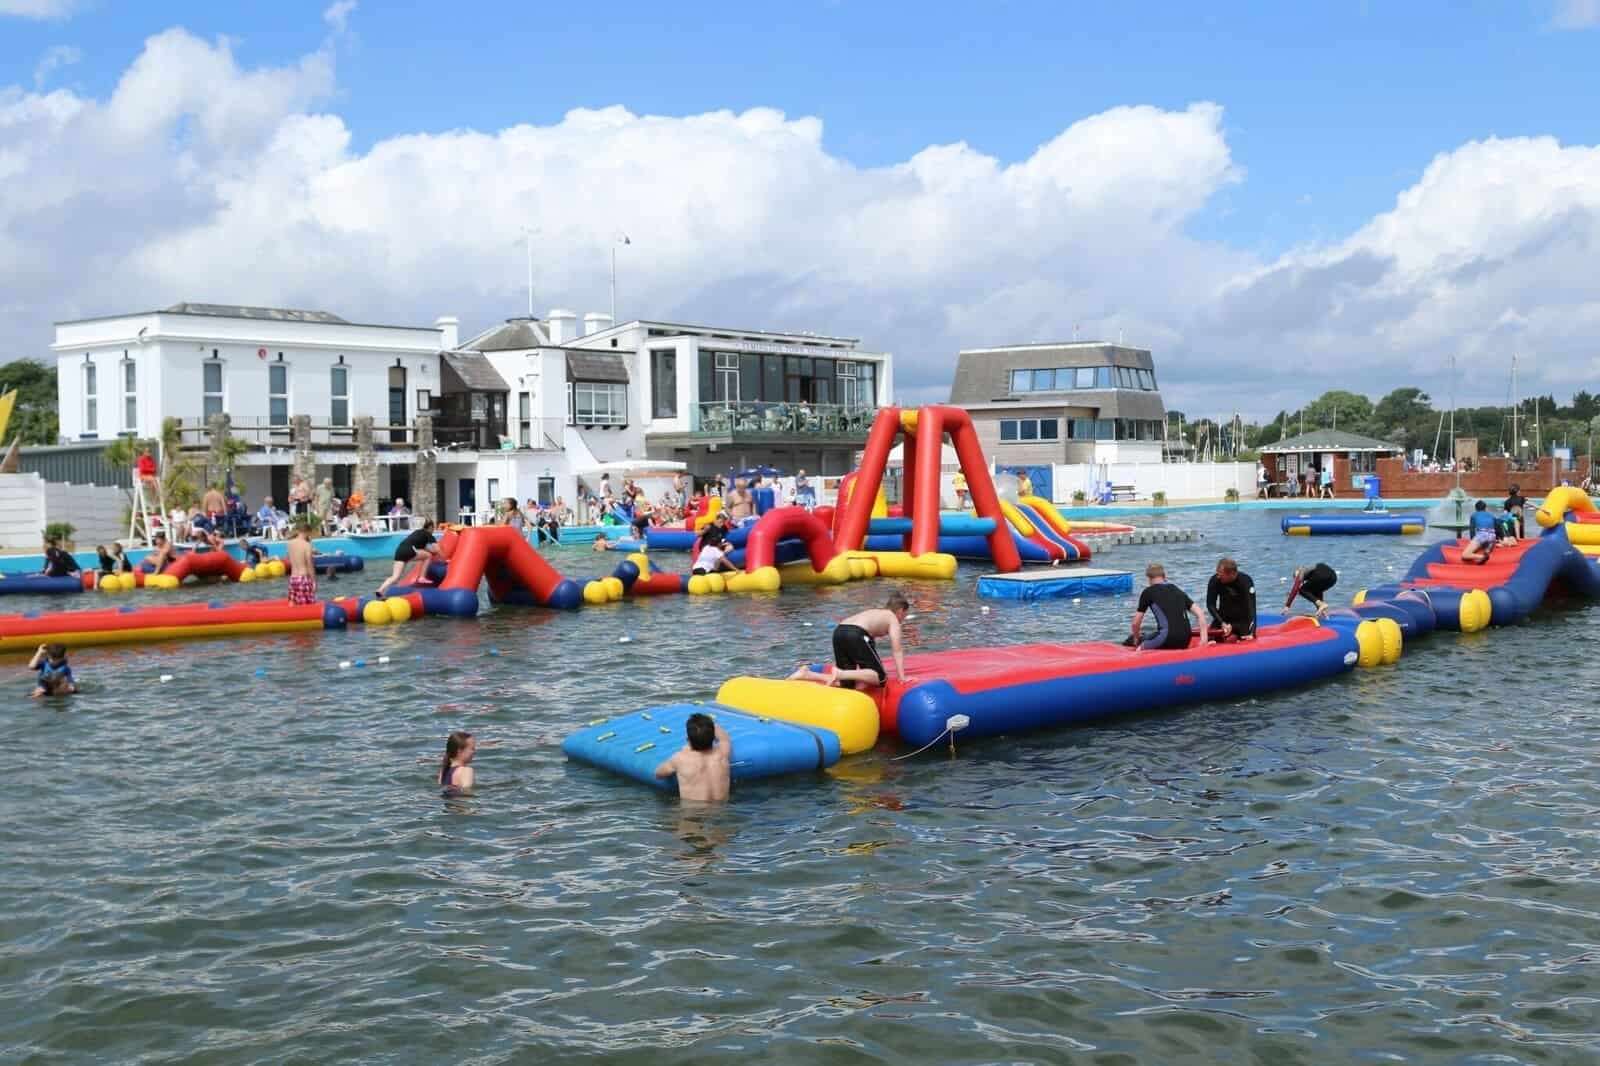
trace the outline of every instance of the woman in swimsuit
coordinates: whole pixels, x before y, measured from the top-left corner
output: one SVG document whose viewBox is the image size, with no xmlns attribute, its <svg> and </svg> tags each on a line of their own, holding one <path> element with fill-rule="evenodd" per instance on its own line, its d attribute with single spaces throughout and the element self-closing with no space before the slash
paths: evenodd
<svg viewBox="0 0 1600 1066">
<path fill-rule="evenodd" d="M 448 736 L 438 783 L 446 795 L 455 795 L 471 791 L 476 777 L 470 764 L 476 751 L 476 743 L 472 733 L 457 731 Z"/>
</svg>

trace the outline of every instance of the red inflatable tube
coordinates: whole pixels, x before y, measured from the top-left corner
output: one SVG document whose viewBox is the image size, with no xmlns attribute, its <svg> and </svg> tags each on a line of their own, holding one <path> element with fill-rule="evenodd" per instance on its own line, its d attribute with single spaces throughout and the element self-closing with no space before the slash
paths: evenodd
<svg viewBox="0 0 1600 1066">
<path fill-rule="evenodd" d="M 190 577 L 213 578 L 221 577 L 237 582 L 245 566 L 224 551 L 213 550 L 205 552 L 188 552 L 181 555 L 161 572 L 174 577 L 181 582 Z"/>
<path fill-rule="evenodd" d="M 814 570 L 821 572 L 837 553 L 836 548 L 828 527 L 820 518 L 800 507 L 783 507 L 773 509 L 762 516 L 750 530 L 745 547 L 746 570 L 752 572 L 763 567 L 775 566 L 778 540 L 796 537 L 804 541 Z"/>
<path fill-rule="evenodd" d="M 474 526 L 463 529 L 444 546 L 450 565 L 444 580 L 439 587 L 443 589 L 465 589 L 476 592 L 481 580 L 488 579 L 492 598 L 501 602 L 512 587 L 523 586 L 542 602 L 564 578 L 532 548 L 520 531 L 510 526 Z"/>
<path fill-rule="evenodd" d="M 685 581 L 682 575 L 656 571 L 647 576 L 641 576 L 634 581 L 628 590 L 630 596 L 664 595 L 682 593 L 685 587 Z"/>
<path fill-rule="evenodd" d="M 152 641 L 197 637 L 216 637 L 290 631 L 324 629 L 325 604 L 293 605 L 283 601 L 259 601 L 234 604 L 203 604 L 58 612 L 31 617 L 27 615 L 0 616 L 0 651 L 31 651 L 41 643 L 59 642 L 71 646 Z"/>
<path fill-rule="evenodd" d="M 909 507 L 913 518 L 910 551 L 915 556 L 938 551 L 940 498 L 941 452 L 943 438 L 948 432 L 967 480 L 976 513 L 995 520 L 995 528 L 987 535 L 995 567 L 1002 572 L 1016 572 L 1021 566 L 1020 555 L 1001 510 L 998 496 L 983 456 L 982 449 L 968 412 L 958 407 L 934 405 L 919 409 L 917 436 L 921 438 L 913 480 L 919 485 L 914 509 Z"/>
<path fill-rule="evenodd" d="M 856 550 L 863 547 L 878 488 L 882 484 L 888 458 L 901 428 L 900 408 L 886 407 L 879 411 L 869 432 L 861 464 L 850 482 L 849 500 L 837 510 L 835 542 L 836 550 Z M 935 448 L 934 455 L 936 459 L 939 449 Z M 936 495 L 933 502 L 937 508 Z"/>
</svg>

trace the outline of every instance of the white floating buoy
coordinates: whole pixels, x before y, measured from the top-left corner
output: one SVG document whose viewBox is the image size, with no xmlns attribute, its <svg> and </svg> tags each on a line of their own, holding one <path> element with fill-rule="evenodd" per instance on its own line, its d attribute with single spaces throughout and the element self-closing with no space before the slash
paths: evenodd
<svg viewBox="0 0 1600 1066">
<path fill-rule="evenodd" d="M 168 674 L 163 674 L 159 676 L 159 682 L 164 683 L 172 681 L 174 679 L 174 675 Z"/>
<path fill-rule="evenodd" d="M 377 657 L 377 662 L 380 664 L 386 664 L 390 662 L 390 657 L 386 655 Z"/>
<path fill-rule="evenodd" d="M 343 660 L 338 662 L 337 667 L 342 670 L 351 668 L 352 662 L 348 660 Z"/>
<path fill-rule="evenodd" d="M 986 614 L 990 612 L 990 607 L 986 605 L 980 607 L 980 613 Z"/>
<path fill-rule="evenodd" d="M 619 637 L 618 642 L 619 644 L 623 644 L 630 643 L 633 638 L 627 635 Z"/>
<path fill-rule="evenodd" d="M 812 627 L 814 623 L 807 621 L 801 623 L 803 627 Z"/>
</svg>

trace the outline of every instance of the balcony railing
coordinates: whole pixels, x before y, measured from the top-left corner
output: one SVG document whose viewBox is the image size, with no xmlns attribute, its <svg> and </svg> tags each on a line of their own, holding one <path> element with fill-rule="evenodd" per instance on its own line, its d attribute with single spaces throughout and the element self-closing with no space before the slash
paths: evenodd
<svg viewBox="0 0 1600 1066">
<path fill-rule="evenodd" d="M 458 425 L 434 423 L 433 437 L 435 446 L 485 450 L 561 451 L 564 447 L 564 425 L 561 419 L 540 419 L 514 422 L 508 435 L 485 423 Z M 258 418 L 231 421 L 229 435 L 254 447 L 292 449 L 295 445 L 292 425 L 272 424 L 269 420 Z M 310 426 L 311 446 L 316 449 L 353 449 L 357 446 L 355 426 L 313 421 Z M 417 430 L 414 423 L 394 425 L 374 423 L 373 446 L 378 451 L 407 450 L 417 448 Z M 185 419 L 179 426 L 179 445 L 185 449 L 204 450 L 211 446 L 209 425 Z M 507 446 L 506 441 L 515 442 L 515 447 Z"/>
<path fill-rule="evenodd" d="M 867 407 L 805 403 L 714 401 L 697 405 L 693 432 L 706 435 L 758 436 L 866 437 L 877 409 Z"/>
</svg>

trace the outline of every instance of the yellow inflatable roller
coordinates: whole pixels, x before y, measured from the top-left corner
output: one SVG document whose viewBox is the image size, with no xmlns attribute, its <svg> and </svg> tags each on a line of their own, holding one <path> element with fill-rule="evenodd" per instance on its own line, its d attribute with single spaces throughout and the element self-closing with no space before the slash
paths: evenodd
<svg viewBox="0 0 1600 1066">
<path fill-rule="evenodd" d="M 958 563 L 953 555 L 935 552 L 914 557 L 910 552 L 882 552 L 855 551 L 848 553 L 851 558 L 871 559 L 876 562 L 879 576 L 891 578 L 951 580 L 955 577 Z"/>
<path fill-rule="evenodd" d="M 816 571 L 809 560 L 803 560 L 780 567 L 781 582 L 783 586 L 816 585 L 831 585 L 847 583 L 854 576 L 849 555 L 841 553 L 833 558 L 822 571 Z"/>
<path fill-rule="evenodd" d="M 1543 528 L 1552 528 L 1562 521 L 1568 512 L 1592 512 L 1596 510 L 1593 500 L 1580 488 L 1569 486 L 1561 486 L 1550 490 L 1536 513 L 1536 522 Z M 1568 533 L 1572 533 L 1572 524 L 1568 525 Z"/>
<path fill-rule="evenodd" d="M 715 702 L 767 718 L 827 729 L 839 737 L 842 754 L 849 755 L 869 750 L 876 744 L 879 730 L 879 713 L 873 700 L 863 692 L 806 682 L 749 677 L 735 677 L 725 682 L 718 691 Z"/>
</svg>

